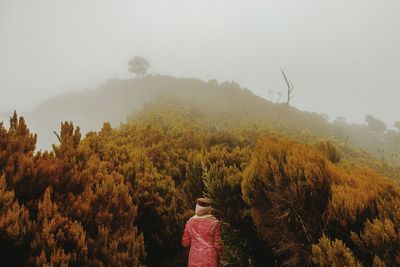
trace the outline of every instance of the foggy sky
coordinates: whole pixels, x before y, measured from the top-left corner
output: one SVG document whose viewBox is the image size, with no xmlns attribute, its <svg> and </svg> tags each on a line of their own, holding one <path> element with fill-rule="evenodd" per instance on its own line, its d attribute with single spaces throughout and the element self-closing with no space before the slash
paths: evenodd
<svg viewBox="0 0 400 267">
<path fill-rule="evenodd" d="M 353 122 L 362 122 L 367 113 L 385 121 L 390 128 L 395 120 L 400 120 L 400 0 L 338 0 L 332 1 L 308 0 L 241 1 L 227 0 L 201 1 L 177 0 L 159 1 L 45 0 L 0 0 L 0 111 L 14 110 L 23 111 L 31 109 L 46 98 L 71 90 L 94 88 L 116 74 L 121 78 L 128 77 L 127 60 L 136 55 L 146 57 L 153 67 L 149 72 L 184 77 L 196 77 L 206 81 L 213 78 L 219 81 L 232 80 L 268 99 L 268 90 L 281 91 L 285 96 L 285 85 L 280 73 L 280 67 L 284 69 L 295 86 L 292 104 L 299 109 L 328 114 L 331 119 L 342 116 Z"/>
</svg>

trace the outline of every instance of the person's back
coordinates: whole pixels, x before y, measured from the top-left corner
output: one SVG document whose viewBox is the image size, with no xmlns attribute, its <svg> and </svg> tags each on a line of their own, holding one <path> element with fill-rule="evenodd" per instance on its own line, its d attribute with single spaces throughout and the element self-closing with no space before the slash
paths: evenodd
<svg viewBox="0 0 400 267">
<path fill-rule="evenodd" d="M 218 258 L 219 254 L 222 249 L 220 231 L 220 225 L 217 219 L 211 215 L 211 210 L 209 206 L 201 206 L 203 199 L 199 199 L 198 204 L 196 207 L 196 215 L 191 218 L 187 221 L 182 239 L 182 245 L 186 247 L 190 246 L 190 250 L 188 266 L 191 267 L 199 266 L 204 267 L 214 267 L 218 266 Z"/>
</svg>

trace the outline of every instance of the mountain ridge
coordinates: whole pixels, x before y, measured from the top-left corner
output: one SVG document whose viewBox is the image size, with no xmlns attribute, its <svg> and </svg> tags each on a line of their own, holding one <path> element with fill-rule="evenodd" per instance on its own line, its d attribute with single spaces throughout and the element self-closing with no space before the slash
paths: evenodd
<svg viewBox="0 0 400 267">
<path fill-rule="evenodd" d="M 290 129 L 301 131 L 310 131 L 322 136 L 330 138 L 342 143 L 351 143 L 368 151 L 378 157 L 384 157 L 396 163 L 400 162 L 400 133 L 391 130 L 379 135 L 374 135 L 368 125 L 348 124 L 344 121 L 339 119 L 333 122 L 328 122 L 324 115 L 315 112 L 303 111 L 283 103 L 274 103 L 256 95 L 248 89 L 241 86 L 235 82 L 218 82 L 214 80 L 204 81 L 192 78 L 177 78 L 170 76 L 153 75 L 141 78 L 123 79 L 109 79 L 94 90 L 76 91 L 53 97 L 36 106 L 32 112 L 22 113 L 30 123 L 31 130 L 39 134 L 38 147 L 44 149 L 57 141 L 56 137 L 52 132 L 58 129 L 62 121 L 72 121 L 79 126 L 84 134 L 90 131 L 99 130 L 105 120 L 115 127 L 125 122 L 131 114 L 139 111 L 146 103 L 163 100 L 173 97 L 197 107 L 209 114 L 210 120 L 223 114 L 227 117 L 234 116 L 243 123 L 250 121 L 256 124 L 267 124 L 273 128 L 285 130 Z"/>
</svg>

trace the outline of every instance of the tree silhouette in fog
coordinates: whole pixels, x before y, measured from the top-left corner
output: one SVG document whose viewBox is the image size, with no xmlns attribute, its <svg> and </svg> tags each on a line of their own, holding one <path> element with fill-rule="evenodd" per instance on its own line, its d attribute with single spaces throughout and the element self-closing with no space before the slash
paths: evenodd
<svg viewBox="0 0 400 267">
<path fill-rule="evenodd" d="M 137 77 L 141 76 L 142 77 L 146 74 L 147 70 L 150 66 L 149 62 L 145 59 L 142 57 L 137 56 L 132 59 L 128 61 L 129 71 L 130 73 L 134 73 L 138 76 Z"/>
<path fill-rule="evenodd" d="M 372 133 L 373 132 L 375 135 L 382 134 L 386 131 L 387 127 L 384 122 L 378 119 L 377 119 L 370 115 L 366 115 L 365 117 L 365 121 L 368 123 L 368 127 Z"/>
</svg>

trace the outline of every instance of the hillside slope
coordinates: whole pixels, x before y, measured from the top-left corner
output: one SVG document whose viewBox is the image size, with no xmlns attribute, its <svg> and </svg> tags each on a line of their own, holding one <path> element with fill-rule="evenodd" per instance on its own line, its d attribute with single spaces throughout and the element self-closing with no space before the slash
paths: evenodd
<svg viewBox="0 0 400 267">
<path fill-rule="evenodd" d="M 390 130 L 382 134 L 376 134 L 366 125 L 348 124 L 340 119 L 330 124 L 322 115 L 299 110 L 281 103 L 273 103 L 253 94 L 250 90 L 243 88 L 235 82 L 228 82 L 218 83 L 215 79 L 207 82 L 196 79 L 180 79 L 168 76 L 162 76 L 156 75 L 138 79 L 118 80 L 114 79 L 106 82 L 95 90 L 89 90 L 81 92 L 74 92 L 51 98 L 37 106 L 32 112 L 24 115 L 30 123 L 31 131 L 38 133 L 38 148 L 49 148 L 52 143 L 56 143 L 57 139 L 53 131 L 59 129 L 61 121 L 72 121 L 81 127 L 82 133 L 100 129 L 104 121 L 108 121 L 114 127 L 126 121 L 128 117 L 140 110 L 144 104 L 154 102 L 169 105 L 183 104 L 193 109 L 193 112 L 201 112 L 210 123 L 214 124 L 220 129 L 230 130 L 239 127 L 253 129 L 268 129 L 301 141 L 314 141 L 319 138 L 327 138 L 346 148 L 349 144 L 367 151 L 390 167 L 398 166 L 400 162 L 400 133 Z"/>
<path fill-rule="evenodd" d="M 296 135 L 297 130 L 279 132 L 260 123 L 249 122 L 242 125 L 233 112 L 229 118 L 223 113 L 201 108 L 185 101 L 165 97 L 147 105 L 131 117 L 127 123 L 115 128 L 105 122 L 100 131 L 91 131 L 83 139 L 79 129 L 71 123 L 63 123 L 60 132 L 60 143 L 53 146 L 51 151 L 35 152 L 36 136 L 30 133 L 24 119 L 14 114 L 7 130 L 0 122 L 0 255 L 3 260 L 2 266 L 39 266 L 46 265 L 93 266 L 186 266 L 187 251 L 183 250 L 179 241 L 186 221 L 192 216 L 196 198 L 204 195 L 212 199 L 215 214 L 222 224 L 222 237 L 226 261 L 232 266 L 334 266 L 397 266 L 400 262 L 400 214 L 400 188 L 398 183 L 384 176 L 377 167 L 383 166 L 361 151 L 350 146 L 335 145 L 310 132 Z"/>
</svg>

